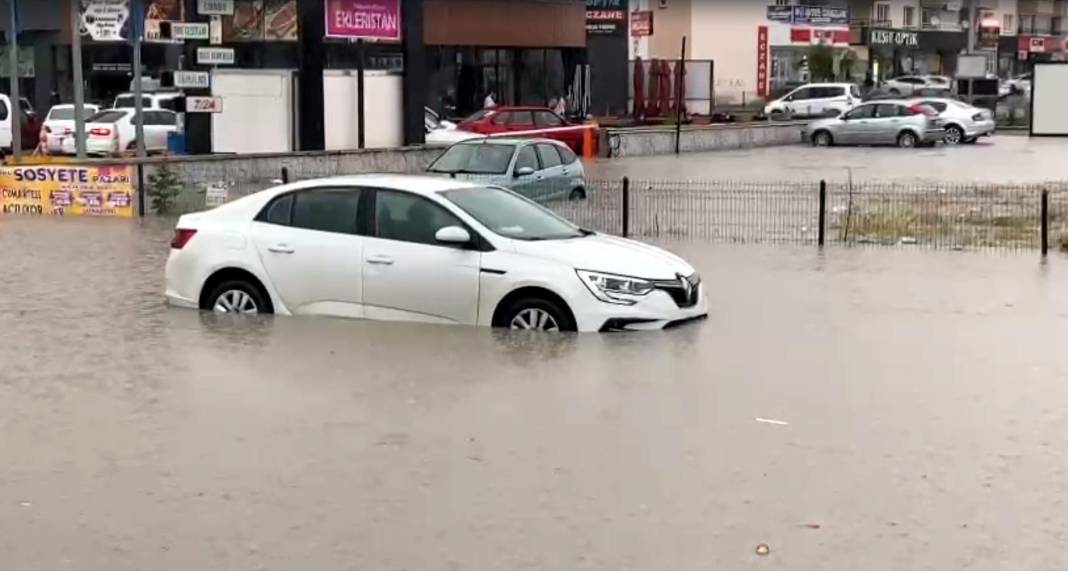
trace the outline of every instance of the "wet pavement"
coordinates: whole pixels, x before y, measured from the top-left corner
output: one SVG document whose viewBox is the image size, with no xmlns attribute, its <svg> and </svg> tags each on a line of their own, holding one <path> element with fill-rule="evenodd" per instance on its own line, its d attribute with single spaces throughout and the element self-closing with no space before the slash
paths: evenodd
<svg viewBox="0 0 1068 571">
<path fill-rule="evenodd" d="M 929 149 L 900 149 L 889 147 L 843 147 L 819 148 L 803 145 L 685 154 L 678 156 L 633 157 L 624 159 L 601 159 L 585 162 L 590 179 L 613 179 L 625 176 L 640 180 L 721 180 L 744 181 L 817 181 L 821 179 L 844 183 L 851 176 L 857 181 L 931 182 L 1034 183 L 1068 180 L 1068 140 L 1053 138 L 1029 138 L 1024 133 L 985 138 L 976 144 L 951 147 L 943 145 Z"/>
<path fill-rule="evenodd" d="M 1066 260 L 893 249 L 768 248 L 670 244 L 699 268 L 710 286 L 712 317 L 702 324 L 660 333 L 534 337 L 475 329 L 320 319 L 230 319 L 163 307 L 160 292 L 169 231 L 166 221 L 32 220 L 0 219 L 0 431 L 0 567 L 7 571 L 265 569 L 292 570 L 676 569 L 977 569 L 1026 570 L 1068 568 L 1066 498 L 1068 491 L 1068 392 Z"/>
</svg>

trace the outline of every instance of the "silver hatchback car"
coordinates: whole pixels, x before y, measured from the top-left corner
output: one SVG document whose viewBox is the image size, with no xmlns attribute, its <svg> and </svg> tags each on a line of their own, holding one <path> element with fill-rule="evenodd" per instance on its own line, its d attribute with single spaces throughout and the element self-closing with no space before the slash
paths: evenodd
<svg viewBox="0 0 1068 571">
<path fill-rule="evenodd" d="M 574 200 L 587 198 L 584 167 L 574 152 L 566 145 L 558 141 L 547 139 L 493 138 L 480 138 L 454 144 L 429 165 L 426 172 L 483 184 L 502 186 L 538 202 L 564 198 Z"/>
<path fill-rule="evenodd" d="M 937 111 L 925 105 L 909 103 L 903 100 L 881 100 L 861 104 L 836 117 L 812 122 L 805 129 L 805 135 L 815 146 L 848 145 L 894 145 L 905 148 L 921 146 L 931 146 L 944 139 L 945 129 Z"/>
</svg>

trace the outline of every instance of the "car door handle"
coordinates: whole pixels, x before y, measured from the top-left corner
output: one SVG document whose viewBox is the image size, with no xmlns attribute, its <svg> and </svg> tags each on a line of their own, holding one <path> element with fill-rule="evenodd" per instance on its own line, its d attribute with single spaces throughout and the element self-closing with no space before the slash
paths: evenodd
<svg viewBox="0 0 1068 571">
<path fill-rule="evenodd" d="M 388 256 L 380 255 L 370 256 L 366 261 L 371 264 L 384 265 L 390 266 L 394 264 L 394 259 Z"/>
<path fill-rule="evenodd" d="M 281 254 L 292 254 L 296 251 L 294 249 L 284 244 L 278 244 L 273 246 L 268 247 L 268 251 L 272 253 Z"/>
</svg>

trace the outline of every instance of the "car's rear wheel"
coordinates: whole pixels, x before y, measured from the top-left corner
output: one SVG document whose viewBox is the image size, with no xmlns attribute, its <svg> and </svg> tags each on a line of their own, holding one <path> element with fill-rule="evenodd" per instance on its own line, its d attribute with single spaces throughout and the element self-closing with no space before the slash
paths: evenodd
<svg viewBox="0 0 1068 571">
<path fill-rule="evenodd" d="M 575 331 L 576 327 L 569 313 L 559 306 L 554 301 L 542 298 L 526 298 L 518 300 L 509 306 L 502 315 L 501 324 L 510 329 L 515 330 L 541 331 L 550 332 Z"/>
<path fill-rule="evenodd" d="M 266 300 L 266 296 L 257 285 L 243 280 L 233 280 L 219 284 L 208 297 L 208 305 L 215 313 L 224 313 L 246 315 L 268 314 L 272 312 Z"/>
<path fill-rule="evenodd" d="M 897 143 L 900 148 L 913 148 L 917 146 L 918 140 L 915 134 L 910 131 L 905 131 L 899 135 Z"/>
<path fill-rule="evenodd" d="M 965 135 L 963 130 L 958 125 L 951 125 L 946 128 L 946 132 L 944 138 L 944 143 L 952 145 L 957 145 L 965 142 Z"/>
<path fill-rule="evenodd" d="M 828 147 L 833 145 L 833 137 L 829 132 L 825 131 L 818 131 L 813 134 L 812 141 L 814 146 L 821 147 Z"/>
</svg>

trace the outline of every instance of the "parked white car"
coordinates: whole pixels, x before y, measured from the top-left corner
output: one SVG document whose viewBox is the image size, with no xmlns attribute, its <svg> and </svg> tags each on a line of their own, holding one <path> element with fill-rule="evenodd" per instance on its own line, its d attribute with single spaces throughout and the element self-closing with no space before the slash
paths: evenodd
<svg viewBox="0 0 1068 571">
<path fill-rule="evenodd" d="M 902 96 L 908 97 L 920 91 L 928 92 L 935 91 L 948 93 L 952 91 L 952 81 L 949 77 L 934 75 L 908 75 L 887 79 L 881 87 L 881 91 L 891 96 L 898 97 Z"/>
<path fill-rule="evenodd" d="M 136 129 L 134 121 L 135 113 L 134 109 L 110 109 L 102 111 L 87 119 L 86 128 L 86 153 L 93 155 L 115 155 L 136 149 Z M 177 113 L 167 110 L 155 109 L 143 111 L 145 146 L 147 152 L 161 152 L 166 150 L 168 134 L 179 130 Z M 75 154 L 75 138 L 73 134 L 63 138 L 61 151 L 65 154 Z"/>
<path fill-rule="evenodd" d="M 54 154 L 62 152 L 62 142 L 65 137 L 73 136 L 75 129 L 75 106 L 71 104 L 54 105 L 49 111 L 42 126 L 40 139 L 48 153 Z M 85 104 L 83 113 L 85 118 L 89 118 L 99 112 L 99 105 Z"/>
<path fill-rule="evenodd" d="M 707 312 L 704 284 L 692 266 L 670 252 L 641 243 L 583 230 L 533 202 L 507 190 L 439 177 L 392 175 L 358 175 L 299 182 L 262 191 L 209 211 L 182 216 L 177 223 L 166 268 L 166 297 L 172 305 L 223 313 L 309 315 L 490 326 L 551 331 L 596 331 L 622 329 L 654 329 L 703 317 Z"/>
<path fill-rule="evenodd" d="M 996 123 L 993 113 L 986 109 L 979 108 L 958 100 L 946 98 L 917 98 L 909 102 L 910 105 L 925 105 L 937 110 L 942 121 L 945 131 L 944 142 L 952 145 L 964 143 L 974 143 L 978 138 L 992 135 L 996 129 Z"/>
<path fill-rule="evenodd" d="M 856 85 L 848 83 L 815 83 L 805 85 L 794 90 L 780 98 L 769 103 L 765 106 L 764 115 L 770 118 L 794 118 L 835 116 L 851 108 L 861 100 L 861 95 L 859 89 Z"/>
<path fill-rule="evenodd" d="M 147 91 L 142 94 L 142 105 L 144 109 L 160 109 L 173 110 L 177 109 L 177 101 L 185 96 L 182 92 L 174 91 L 165 91 L 157 92 Z M 131 109 L 135 108 L 136 99 L 134 93 L 130 92 L 126 92 L 116 96 L 113 103 L 112 108 L 117 109 L 127 108 Z"/>
</svg>

